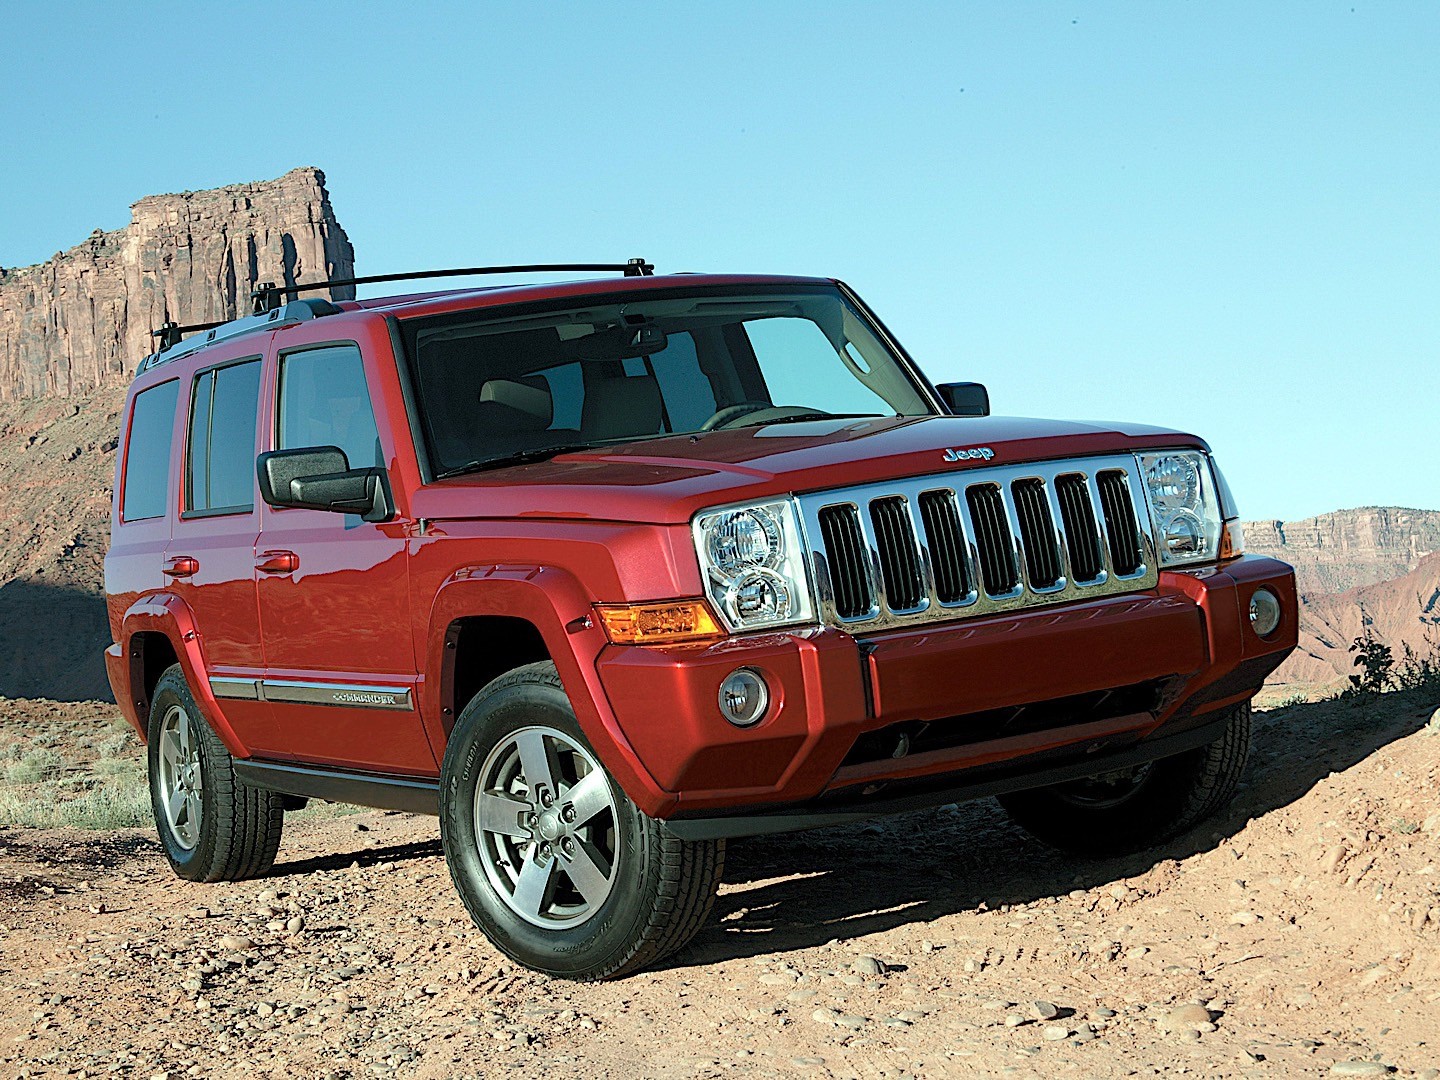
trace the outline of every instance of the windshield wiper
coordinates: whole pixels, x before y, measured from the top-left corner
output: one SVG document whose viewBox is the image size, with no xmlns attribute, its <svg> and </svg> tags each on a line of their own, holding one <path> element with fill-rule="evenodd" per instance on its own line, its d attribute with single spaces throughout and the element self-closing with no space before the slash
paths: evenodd
<svg viewBox="0 0 1440 1080">
<path fill-rule="evenodd" d="M 467 473 L 508 466 L 546 460 L 564 453 L 597 448 L 601 443 L 576 442 L 529 449 L 495 457 L 474 460 L 464 465 L 451 468 L 435 474 L 435 479 L 439 480 Z"/>
<path fill-rule="evenodd" d="M 748 424 L 735 425 L 739 427 L 754 426 L 767 426 L 807 422 L 819 420 L 869 418 L 880 418 L 889 414 L 841 413 L 832 413 L 820 411 L 816 411 Z"/>
</svg>

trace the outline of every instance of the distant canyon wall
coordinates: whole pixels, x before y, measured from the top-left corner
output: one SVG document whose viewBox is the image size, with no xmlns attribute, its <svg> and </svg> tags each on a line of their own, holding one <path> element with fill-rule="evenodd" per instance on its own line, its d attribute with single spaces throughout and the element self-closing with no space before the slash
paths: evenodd
<svg viewBox="0 0 1440 1080">
<path fill-rule="evenodd" d="M 1293 523 L 1271 520 L 1244 523 L 1246 550 L 1288 561 L 1296 567 L 1298 589 L 1307 596 L 1338 593 L 1401 577 L 1416 568 L 1425 556 L 1440 549 L 1440 512 L 1396 507 L 1366 507 L 1323 514 Z"/>
<path fill-rule="evenodd" d="M 0 272 L 0 695 L 76 699 L 109 696 L 101 652 L 110 642 L 101 582 L 119 423 L 129 377 L 138 361 L 155 350 L 149 333 L 165 321 L 208 322 L 248 313 L 250 288 L 260 280 L 287 284 L 353 275 L 354 251 L 331 206 L 320 170 L 304 167 L 272 180 L 189 193 L 146 197 L 133 205 L 131 226 L 110 233 L 96 232 L 83 244 L 38 266 Z"/>
<path fill-rule="evenodd" d="M 133 205 L 131 225 L 112 232 L 95 231 L 84 243 L 35 266 L 0 271 L 0 401 L 79 396 L 102 387 L 123 385 L 143 357 L 155 350 L 151 333 L 167 320 L 183 324 L 222 320 L 249 313 L 250 290 L 258 281 L 293 283 L 354 275 L 354 250 L 331 205 L 322 172 L 305 166 L 276 179 L 199 191 L 145 197 Z M 337 290 L 333 299 L 348 298 L 352 290 Z"/>
</svg>

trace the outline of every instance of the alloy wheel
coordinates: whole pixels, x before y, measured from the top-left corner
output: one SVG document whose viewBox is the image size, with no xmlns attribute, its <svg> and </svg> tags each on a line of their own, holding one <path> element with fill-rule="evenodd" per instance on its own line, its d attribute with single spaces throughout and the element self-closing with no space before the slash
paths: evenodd
<svg viewBox="0 0 1440 1080">
<path fill-rule="evenodd" d="M 617 879 L 620 859 L 616 840 L 617 808 L 607 776 L 590 751 L 556 729 L 535 726 L 509 733 L 493 748 L 482 765 L 474 810 L 476 839 L 484 871 L 498 895 L 513 912 L 531 924 L 547 929 L 565 929 L 585 921 L 602 908 Z"/>
<path fill-rule="evenodd" d="M 159 754 L 159 784 L 164 813 L 172 835 L 179 846 L 185 850 L 192 850 L 199 841 L 203 807 L 203 783 L 199 741 L 188 712 L 178 704 L 170 706 L 161 723 Z"/>
</svg>

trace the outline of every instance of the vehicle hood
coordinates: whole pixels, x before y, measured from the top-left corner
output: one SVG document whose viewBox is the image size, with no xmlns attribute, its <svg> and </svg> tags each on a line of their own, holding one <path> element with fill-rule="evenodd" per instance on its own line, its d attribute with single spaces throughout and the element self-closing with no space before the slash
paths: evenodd
<svg viewBox="0 0 1440 1080">
<path fill-rule="evenodd" d="M 908 418 L 839 419 L 751 427 L 653 439 L 564 454 L 546 461 L 493 469 L 435 482 L 416 492 L 412 513 L 421 518 L 561 518 L 652 523 L 682 523 L 704 507 L 794 492 L 800 493 L 905 477 L 956 473 L 996 465 L 1177 446 L 1208 448 L 1198 436 L 1137 424 L 1071 422 L 1012 417 L 924 417 Z M 989 449 L 994 456 L 947 460 L 945 450 Z"/>
</svg>

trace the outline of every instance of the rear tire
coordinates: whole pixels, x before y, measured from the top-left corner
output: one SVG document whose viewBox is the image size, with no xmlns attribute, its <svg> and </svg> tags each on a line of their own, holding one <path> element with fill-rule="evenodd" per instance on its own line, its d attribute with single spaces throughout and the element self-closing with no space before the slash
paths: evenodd
<svg viewBox="0 0 1440 1080">
<path fill-rule="evenodd" d="M 207 882 L 239 880 L 263 875 L 272 868 L 278 849 L 283 823 L 283 796 L 244 785 L 234 774 L 233 759 L 202 716 L 178 664 L 164 671 L 154 691 L 148 725 L 148 770 L 152 807 L 161 844 L 174 872 L 183 879 Z"/>
<path fill-rule="evenodd" d="M 668 834 L 660 822 L 644 815 L 600 764 L 579 725 L 553 664 L 546 662 L 523 666 L 489 683 L 462 712 L 448 742 L 441 773 L 440 820 L 443 847 L 455 887 L 470 916 L 498 949 L 525 966 L 558 977 L 582 980 L 616 979 L 651 965 L 687 944 L 710 915 L 723 870 L 724 841 L 689 843 Z"/>
<path fill-rule="evenodd" d="M 1002 796 L 999 800 L 1013 820 L 1033 836 L 1058 849 L 1085 856 L 1100 857 L 1128 854 L 1150 848 L 1188 831 L 1229 803 L 1245 768 L 1250 744 L 1250 704 L 1246 702 L 1229 710 L 1224 734 L 1211 744 L 1129 770 Z"/>
</svg>

